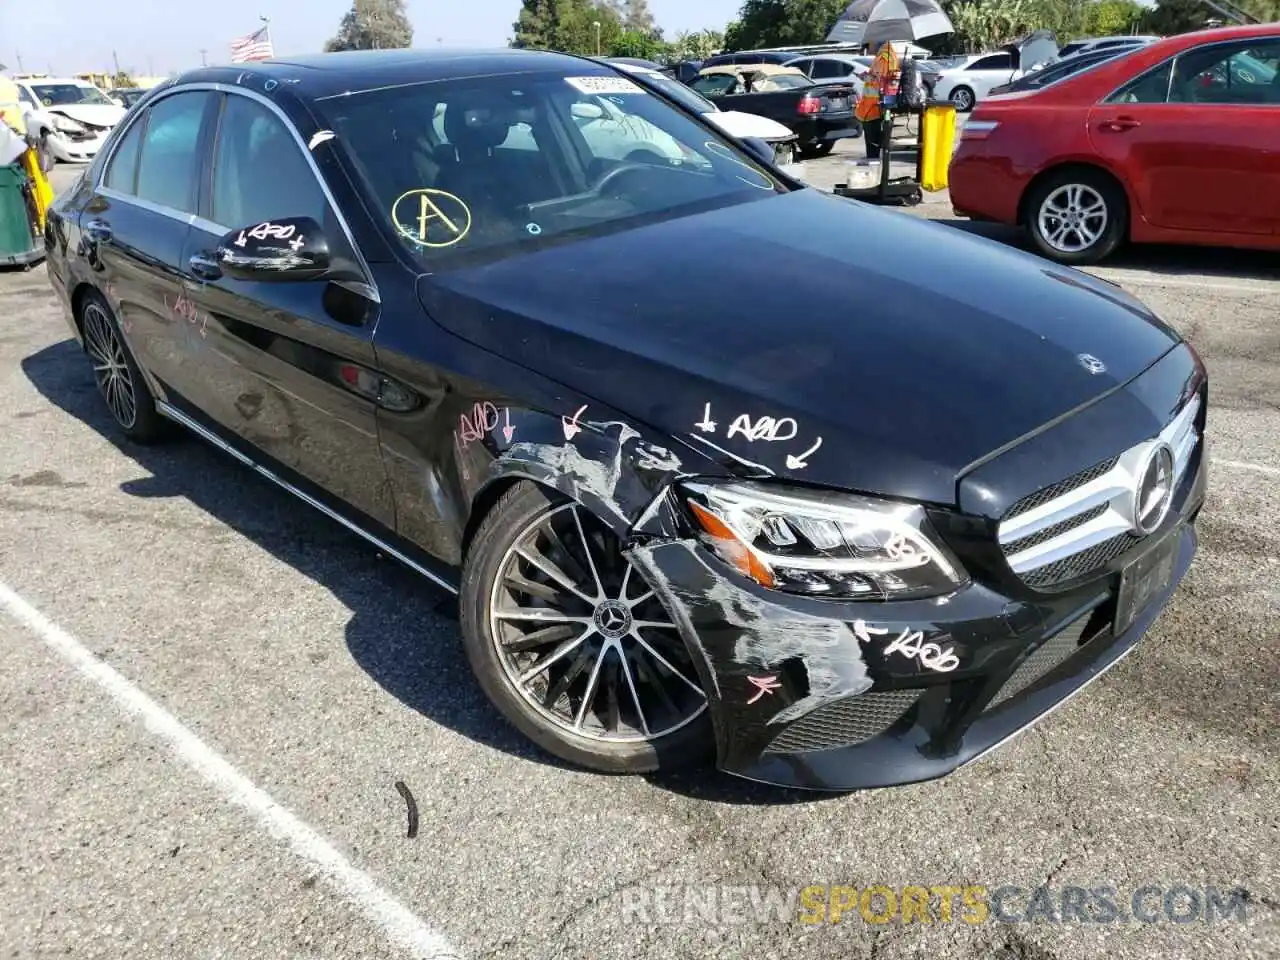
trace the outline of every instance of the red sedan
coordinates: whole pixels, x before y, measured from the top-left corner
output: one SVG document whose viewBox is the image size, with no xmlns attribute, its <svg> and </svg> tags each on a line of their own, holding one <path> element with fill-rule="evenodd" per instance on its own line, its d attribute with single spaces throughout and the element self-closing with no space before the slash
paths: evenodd
<svg viewBox="0 0 1280 960">
<path fill-rule="evenodd" d="M 1100 261 L 1124 241 L 1280 249 L 1280 26 L 1274 23 L 1199 31 L 1169 38 L 1034 91 L 1001 95 L 982 100 L 964 127 L 949 173 L 952 203 L 958 215 L 1025 227 L 1038 251 L 1052 260 L 1075 265 Z"/>
</svg>

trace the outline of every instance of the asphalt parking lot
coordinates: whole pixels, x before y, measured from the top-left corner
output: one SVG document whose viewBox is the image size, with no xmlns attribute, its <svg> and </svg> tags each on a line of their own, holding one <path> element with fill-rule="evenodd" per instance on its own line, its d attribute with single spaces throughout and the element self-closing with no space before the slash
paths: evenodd
<svg viewBox="0 0 1280 960">
<path fill-rule="evenodd" d="M 404 956 L 654 958 L 969 958 L 991 960 L 1164 957 L 1262 958 L 1280 956 L 1280 284 L 1278 259 L 1235 251 L 1126 250 L 1098 272 L 1144 298 L 1197 347 L 1210 368 L 1212 482 L 1197 562 L 1177 597 L 1139 651 L 1039 726 L 977 763 L 935 783 L 832 798 L 772 791 L 708 772 L 676 778 L 609 778 L 563 768 L 527 747 L 483 701 L 466 668 L 449 599 L 348 533 L 195 439 L 149 450 L 119 441 L 49 289 L 44 270 L 0 273 L 0 784 L 0 946 L 5 957 L 371 958 Z M 836 925 L 752 912 L 752 892 L 817 885 L 1016 888 L 1003 913 L 1025 919 L 1034 888 L 1115 888 L 1114 922 L 976 920 L 976 914 L 877 924 L 852 907 Z M 1207 923 L 1182 887 L 1193 893 L 1244 888 L 1238 913 Z M 716 921 L 657 908 L 692 889 L 720 897 Z M 812 167 L 813 183 L 831 177 L 848 155 L 843 150 Z M 934 198 L 909 213 L 949 221 L 950 206 Z M 416 802 L 420 829 L 410 839 L 400 782 Z M 1147 920 L 1132 916 L 1133 893 L 1146 887 Z"/>
</svg>

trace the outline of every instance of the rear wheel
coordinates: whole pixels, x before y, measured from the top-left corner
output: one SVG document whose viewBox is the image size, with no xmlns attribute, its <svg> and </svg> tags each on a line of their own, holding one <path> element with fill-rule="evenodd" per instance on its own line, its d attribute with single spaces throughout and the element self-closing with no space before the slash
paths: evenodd
<svg viewBox="0 0 1280 960">
<path fill-rule="evenodd" d="M 149 390 L 121 335 L 118 324 L 110 307 L 95 290 L 87 295 L 80 309 L 83 340 L 98 390 L 114 420 L 127 437 L 139 443 L 147 444 L 156 442 L 166 437 L 168 424 L 157 411 Z"/>
<path fill-rule="evenodd" d="M 1033 244 L 1043 256 L 1064 264 L 1081 265 L 1096 263 L 1114 251 L 1126 235 L 1128 211 L 1124 192 L 1114 180 L 1101 171 L 1084 168 L 1062 170 L 1045 178 L 1029 192 L 1024 209 L 1026 225 Z"/>
<path fill-rule="evenodd" d="M 484 520 L 466 558 L 460 607 L 462 631 L 467 657 L 483 690 L 508 721 L 533 741 L 560 758 L 605 773 L 635 773 L 679 767 L 706 756 L 712 743 L 706 697 L 687 649 L 662 601 L 622 552 L 619 540 L 604 524 L 579 505 L 526 481 L 507 491 Z"/>
</svg>

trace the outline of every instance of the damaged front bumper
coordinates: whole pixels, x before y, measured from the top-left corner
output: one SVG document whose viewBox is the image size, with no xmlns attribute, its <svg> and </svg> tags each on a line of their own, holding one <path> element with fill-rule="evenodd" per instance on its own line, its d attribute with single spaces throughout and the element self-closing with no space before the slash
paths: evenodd
<svg viewBox="0 0 1280 960">
<path fill-rule="evenodd" d="M 994 749 L 1062 704 L 1129 653 L 1154 623 L 1190 566 L 1198 544 L 1193 524 L 1204 498 L 1206 471 L 1201 464 L 1168 525 L 1135 556 L 1124 558 L 1127 570 L 1143 556 L 1161 560 L 1168 577 L 1135 615 L 1119 611 L 1119 571 L 1064 594 L 1014 598 L 976 581 L 945 598 L 877 603 L 812 599 L 769 590 L 734 572 L 694 539 L 657 539 L 634 542 L 628 553 L 670 608 L 698 667 L 711 706 L 719 766 L 728 773 L 780 786 L 839 791 L 896 785 L 938 778 Z"/>
</svg>

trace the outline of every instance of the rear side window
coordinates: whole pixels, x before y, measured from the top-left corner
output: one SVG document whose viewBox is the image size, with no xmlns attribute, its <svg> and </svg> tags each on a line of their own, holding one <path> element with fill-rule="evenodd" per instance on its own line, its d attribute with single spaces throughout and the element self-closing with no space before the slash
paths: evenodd
<svg viewBox="0 0 1280 960">
<path fill-rule="evenodd" d="M 814 62 L 813 71 L 808 71 L 810 76 L 815 79 L 832 78 L 840 78 L 848 76 L 853 72 L 852 65 L 834 60 L 819 60 Z"/>
<path fill-rule="evenodd" d="M 1006 53 L 983 57 L 971 64 L 967 69 L 972 71 L 987 70 L 1013 70 L 1013 59 L 1011 54 Z"/>
<path fill-rule="evenodd" d="M 1163 103 L 1167 100 L 1173 65 L 1173 61 L 1169 61 L 1140 76 L 1124 86 L 1107 98 L 1107 103 Z"/>
<path fill-rule="evenodd" d="M 215 222 L 231 229 L 280 218 L 307 216 L 324 225 L 328 206 L 321 187 L 295 138 L 279 117 L 262 105 L 244 96 L 228 94 L 221 119 L 214 156 L 213 189 L 211 216 Z"/>
<path fill-rule="evenodd" d="M 153 105 L 150 109 L 138 164 L 136 195 L 141 199 L 184 213 L 196 213 L 196 184 L 199 165 L 197 146 L 203 115 L 211 94 L 204 91 L 192 91 L 168 96 Z"/>
<path fill-rule="evenodd" d="M 103 181 L 103 186 L 131 196 L 135 191 L 136 174 L 141 142 L 146 125 L 146 117 L 140 117 L 128 129 L 116 150 L 111 160 Z"/>
</svg>

